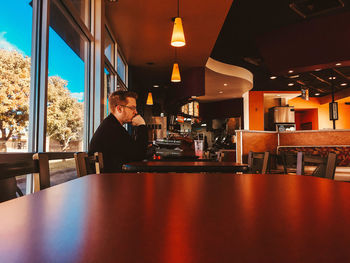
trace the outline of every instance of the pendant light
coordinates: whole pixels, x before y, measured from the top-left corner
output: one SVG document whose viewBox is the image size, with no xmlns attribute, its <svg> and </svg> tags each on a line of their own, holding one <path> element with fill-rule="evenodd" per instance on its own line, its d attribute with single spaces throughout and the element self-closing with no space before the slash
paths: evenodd
<svg viewBox="0 0 350 263">
<path fill-rule="evenodd" d="M 171 41 L 171 45 L 175 47 L 181 47 L 185 45 L 186 44 L 185 39 L 182 23 L 182 20 L 180 16 L 179 15 L 179 0 L 176 2 L 178 3 L 177 10 L 177 17 L 175 17 Z"/>
<path fill-rule="evenodd" d="M 153 99 L 151 91 L 150 93 L 149 91 L 146 103 L 146 105 L 153 105 Z"/>
<path fill-rule="evenodd" d="M 176 47 L 175 50 L 175 61 L 173 65 L 173 68 L 171 78 L 171 82 L 181 82 L 181 77 L 180 75 L 179 66 L 177 62 L 177 56 Z"/>
</svg>

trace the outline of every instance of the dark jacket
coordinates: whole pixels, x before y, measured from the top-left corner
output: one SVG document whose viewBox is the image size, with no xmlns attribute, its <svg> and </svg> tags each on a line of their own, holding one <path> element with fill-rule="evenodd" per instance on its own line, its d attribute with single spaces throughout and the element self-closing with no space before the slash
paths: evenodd
<svg viewBox="0 0 350 263">
<path fill-rule="evenodd" d="M 91 155 L 95 152 L 103 152 L 104 172 L 120 172 L 122 164 L 132 161 L 139 161 L 145 158 L 148 143 L 147 130 L 146 126 L 142 125 L 135 127 L 136 131 L 136 136 L 134 140 L 115 117 L 112 113 L 104 119 L 94 134 L 89 145 L 89 155 Z"/>
</svg>

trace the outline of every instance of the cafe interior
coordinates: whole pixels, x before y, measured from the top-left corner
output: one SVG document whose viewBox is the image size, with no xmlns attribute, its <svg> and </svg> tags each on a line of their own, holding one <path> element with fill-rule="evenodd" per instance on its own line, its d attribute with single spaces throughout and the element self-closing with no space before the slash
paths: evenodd
<svg viewBox="0 0 350 263">
<path fill-rule="evenodd" d="M 22 22 L 12 33 L 21 36 L 22 42 L 30 43 L 27 52 L 17 43 L 10 43 L 10 27 L 2 20 L 4 32 L 0 29 L 0 182 L 0 262 L 350 262 L 346 247 L 350 239 L 350 0 L 228 0 L 212 1 L 186 0 L 22 0 L 15 0 L 0 12 L 3 17 L 15 24 L 17 10 Z M 118 90 L 137 92 L 137 111 L 146 122 L 148 142 L 145 160 L 124 163 L 120 173 L 104 173 L 103 152 L 88 154 L 89 142 L 102 121 L 110 114 L 108 96 Z M 136 129 L 130 123 L 123 126 L 132 137 Z"/>
</svg>

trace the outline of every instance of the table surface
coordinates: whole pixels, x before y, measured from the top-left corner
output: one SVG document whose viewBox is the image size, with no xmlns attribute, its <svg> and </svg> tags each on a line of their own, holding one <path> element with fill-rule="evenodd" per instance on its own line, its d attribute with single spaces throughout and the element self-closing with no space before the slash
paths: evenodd
<svg viewBox="0 0 350 263">
<path fill-rule="evenodd" d="M 233 166 L 246 167 L 249 165 L 247 164 L 231 162 L 227 162 L 209 161 L 141 161 L 137 162 L 131 162 L 124 165 L 131 166 L 145 166 L 162 167 L 167 166 L 171 167 L 175 166 L 176 167 L 180 166 L 187 167 L 199 166 L 208 167 L 231 167 Z"/>
<path fill-rule="evenodd" d="M 131 162 L 123 165 L 123 170 L 125 171 L 136 172 L 140 171 L 141 172 L 228 172 L 232 173 L 239 172 L 246 172 L 248 169 L 248 164 L 237 163 L 233 162 L 204 161 L 141 161 L 139 162 Z"/>
<path fill-rule="evenodd" d="M 172 173 L 162 174 L 141 173 L 137 174 L 114 174 L 90 175 L 26 196 L 0 204 L 1 223 L 0 228 L 0 262 L 255 262 L 350 262 L 349 246 L 350 242 L 350 184 L 310 176 L 270 175 L 188 174 Z"/>
</svg>

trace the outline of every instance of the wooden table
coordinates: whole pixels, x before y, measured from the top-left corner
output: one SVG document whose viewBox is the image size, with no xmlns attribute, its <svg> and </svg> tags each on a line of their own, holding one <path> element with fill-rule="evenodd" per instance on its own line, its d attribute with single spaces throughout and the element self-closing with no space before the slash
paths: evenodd
<svg viewBox="0 0 350 263">
<path fill-rule="evenodd" d="M 111 174 L 86 176 L 33 194 L 0 204 L 1 223 L 0 228 L 0 262 L 182 262 L 299 262 L 350 262 L 349 246 L 350 242 L 350 184 L 324 179 L 305 176 L 279 175 L 250 175 L 157 173 L 147 174 Z"/>
<path fill-rule="evenodd" d="M 248 169 L 248 165 L 246 164 L 232 162 L 202 161 L 144 161 L 140 162 L 131 162 L 123 165 L 123 170 L 129 172 L 183 172 L 187 173 L 206 172 L 236 173 L 237 172 L 246 172 Z"/>
</svg>

